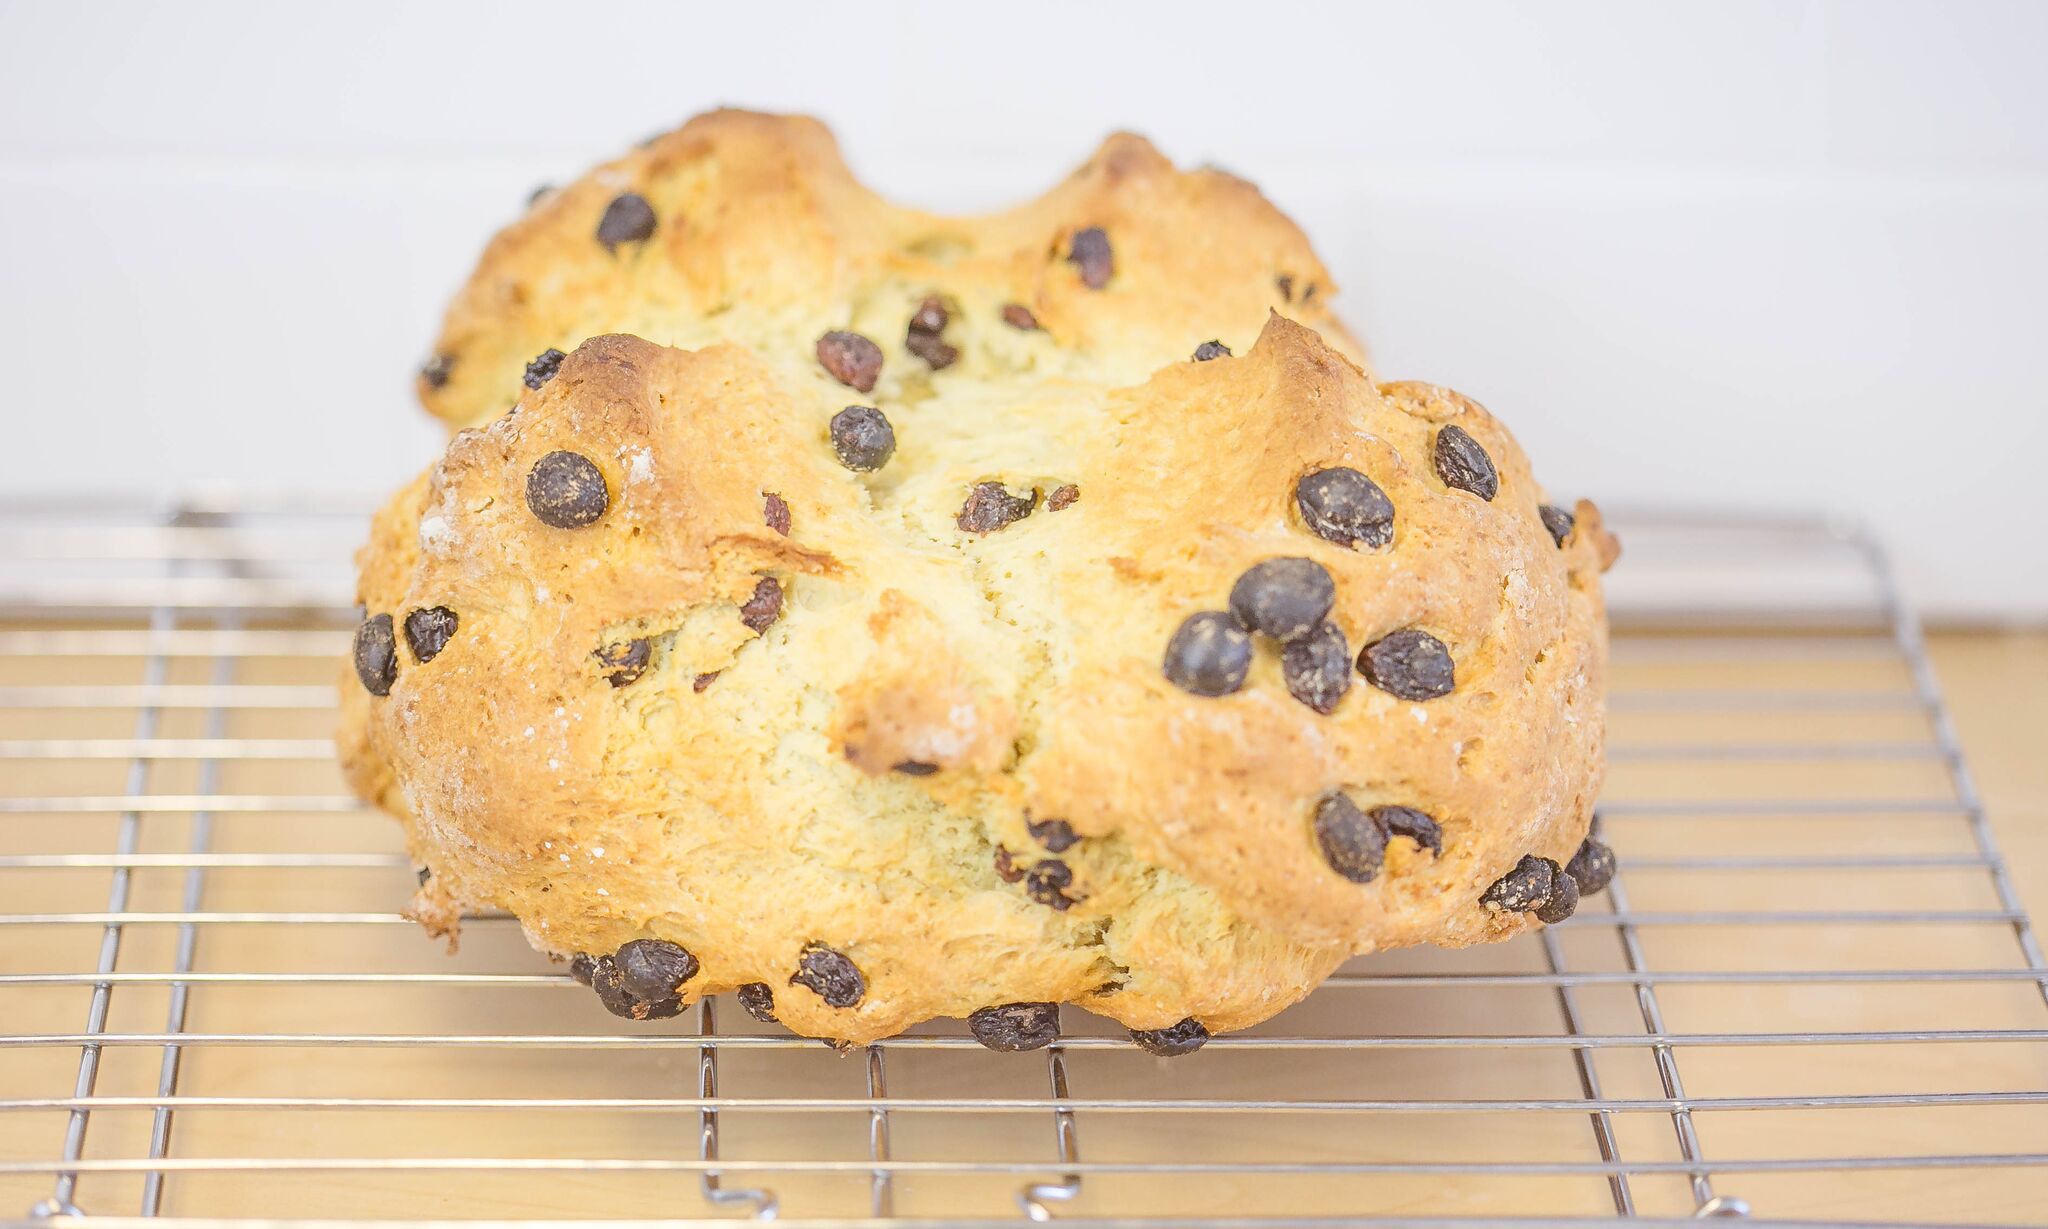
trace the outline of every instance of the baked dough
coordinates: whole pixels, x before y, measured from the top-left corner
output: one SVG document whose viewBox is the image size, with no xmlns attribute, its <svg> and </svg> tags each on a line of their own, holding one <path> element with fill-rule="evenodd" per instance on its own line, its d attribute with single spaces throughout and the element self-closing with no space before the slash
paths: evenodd
<svg viewBox="0 0 2048 1229">
<path fill-rule="evenodd" d="M 1300 230 L 1245 181 L 1214 168 L 1180 172 L 1141 136 L 1114 134 L 1069 178 L 1036 201 L 1005 212 L 967 219 L 893 206 L 855 180 L 826 127 L 809 118 L 720 110 L 697 118 L 566 186 L 537 192 L 526 214 L 495 237 L 453 303 L 416 387 L 427 409 L 453 427 L 477 425 L 502 415 L 524 392 L 528 365 L 550 348 L 565 353 L 590 336 L 622 332 L 686 350 L 730 340 L 768 355 L 806 358 L 822 335 L 838 330 L 871 339 L 887 353 L 871 403 L 899 405 L 981 377 L 969 370 L 943 381 L 909 348 L 909 323 L 923 298 L 942 290 L 952 318 L 941 345 L 981 348 L 1006 365 L 1053 379 L 1070 374 L 1105 388 L 1134 385 L 1211 338 L 1239 350 L 1252 343 L 1272 306 L 1322 333 L 1327 343 L 1361 364 L 1364 353 L 1327 308 L 1336 288 Z M 626 200 L 646 203 L 640 227 L 606 231 Z M 1109 278 L 1101 293 L 1085 283 L 1092 272 Z"/>
<path fill-rule="evenodd" d="M 1552 508 L 1510 433 L 1474 401 L 1430 384 L 1374 384 L 1355 345 L 1323 310 L 1330 282 L 1295 230 L 1241 180 L 1174 170 L 1138 138 L 1118 137 L 1042 201 L 992 218 L 947 219 L 890 207 L 855 184 L 814 122 L 721 111 L 555 194 L 494 242 L 443 333 L 448 376 L 425 399 L 460 431 L 441 461 L 380 511 L 359 561 L 366 619 L 345 679 L 341 754 L 354 788 L 401 819 L 423 876 L 413 915 L 449 935 L 465 910 L 504 909 L 621 1015 L 667 1016 L 704 994 L 738 990 L 748 1011 L 814 1037 L 859 1044 L 934 1017 L 970 1017 L 973 1035 L 999 1050 L 1048 1044 L 1063 1002 L 1117 1019 L 1153 1052 L 1174 1054 L 1273 1016 L 1356 952 L 1495 941 L 1561 915 L 1612 866 L 1587 829 L 1601 778 L 1605 633 L 1598 576 L 1616 549 L 1591 504 Z M 606 202 L 630 187 L 653 203 L 646 237 L 604 242 Z"/>
</svg>

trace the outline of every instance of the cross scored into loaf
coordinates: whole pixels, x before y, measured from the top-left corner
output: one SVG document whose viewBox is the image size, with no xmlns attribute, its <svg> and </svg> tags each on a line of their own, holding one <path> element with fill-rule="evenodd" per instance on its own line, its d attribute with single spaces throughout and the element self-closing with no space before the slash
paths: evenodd
<svg viewBox="0 0 2048 1229">
<path fill-rule="evenodd" d="M 359 559 L 364 613 L 344 685 L 343 762 L 356 790 L 401 819 L 422 879 L 411 913 L 451 938 L 464 910 L 504 909 L 617 1013 L 645 1020 L 730 989 L 755 1017 L 838 1043 L 863 1043 L 937 1016 L 960 1017 L 992 1049 L 1032 1049 L 1056 1039 L 1063 1002 L 1114 1018 L 1154 1053 L 1182 1054 L 1295 1003 L 1350 955 L 1414 943 L 1486 943 L 1562 917 L 1611 875 L 1611 856 L 1587 833 L 1602 771 L 1605 630 L 1599 575 L 1616 550 L 1592 506 L 1552 507 L 1511 435 L 1479 404 L 1435 385 L 1378 383 L 1327 305 L 1334 288 L 1299 231 L 1244 182 L 1215 170 L 1177 171 L 1142 139 L 1119 135 L 1046 197 L 1001 214 L 953 219 L 893 206 L 856 183 L 822 126 L 800 119 L 718 111 L 552 192 L 495 240 L 454 304 L 419 389 L 428 408 L 459 430 L 441 461 L 381 510 Z"/>
</svg>

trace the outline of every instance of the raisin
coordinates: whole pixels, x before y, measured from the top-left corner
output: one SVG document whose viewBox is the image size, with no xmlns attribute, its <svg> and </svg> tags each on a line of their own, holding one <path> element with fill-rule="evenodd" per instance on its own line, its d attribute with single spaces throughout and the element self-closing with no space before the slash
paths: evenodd
<svg viewBox="0 0 2048 1229">
<path fill-rule="evenodd" d="M 459 617 L 447 607 L 436 606 L 428 608 L 415 609 L 406 616 L 403 626 L 406 641 L 416 661 L 423 664 L 431 660 L 441 652 L 457 629 Z"/>
<path fill-rule="evenodd" d="M 624 992 L 617 983 L 616 974 L 607 960 L 594 977 L 593 986 L 601 1004 L 614 1015 L 638 1021 L 667 1018 L 681 1014 L 681 1001 L 679 997 L 657 1000 L 638 999 Z"/>
<path fill-rule="evenodd" d="M 995 532 L 1027 517 L 1038 505 L 1039 491 L 1034 487 L 1028 497 L 1014 496 L 999 482 L 982 482 L 974 485 L 956 518 L 956 523 L 963 531 L 979 534 Z"/>
<path fill-rule="evenodd" d="M 615 197 L 606 207 L 595 232 L 597 240 L 610 252 L 615 252 L 620 244 L 644 241 L 653 235 L 657 226 L 656 214 L 649 202 L 640 194 L 628 192 Z"/>
<path fill-rule="evenodd" d="M 936 774 L 939 770 L 939 765 L 930 762 L 914 760 L 903 760 L 892 766 L 892 771 L 903 775 L 915 777 L 926 777 Z"/>
<path fill-rule="evenodd" d="M 1007 848 L 999 845 L 994 850 L 994 868 L 999 878 L 1008 883 L 1020 882 L 1025 876 L 1025 870 L 1017 865 Z"/>
<path fill-rule="evenodd" d="M 753 1018 L 762 1023 L 778 1023 L 774 1013 L 774 998 L 772 988 L 765 982 L 753 982 L 740 985 L 736 991 L 736 998 L 741 1007 Z"/>
<path fill-rule="evenodd" d="M 1291 275 L 1283 274 L 1275 276 L 1275 285 L 1283 300 L 1287 302 L 1292 302 L 1293 296 L 1294 279 Z"/>
<path fill-rule="evenodd" d="M 1559 923 L 1571 917 L 1575 911 L 1582 893 L 1578 882 L 1568 874 L 1560 871 L 1553 876 L 1552 892 L 1548 900 L 1534 910 L 1537 919 L 1547 924 Z"/>
<path fill-rule="evenodd" d="M 1361 544 L 1372 549 L 1387 545 L 1392 539 L 1395 508 L 1385 492 L 1366 475 L 1347 467 L 1333 467 L 1311 473 L 1296 482 L 1295 499 L 1307 527 L 1319 537 L 1346 546 Z"/>
<path fill-rule="evenodd" d="M 1033 838 L 1051 852 L 1060 853 L 1073 846 L 1080 839 L 1067 821 L 1055 818 L 1027 823 L 1027 828 Z"/>
<path fill-rule="evenodd" d="M 953 364 L 960 357 L 957 348 L 943 341 L 937 334 L 911 332 L 906 339 L 906 350 L 924 360 L 932 370 L 941 370 Z"/>
<path fill-rule="evenodd" d="M 377 614 L 366 619 L 355 632 L 352 648 L 352 657 L 356 673 L 364 688 L 374 696 L 387 696 L 395 681 L 397 663 L 393 621 L 389 614 Z"/>
<path fill-rule="evenodd" d="M 1008 303 L 1002 308 L 1001 317 L 1006 325 L 1024 331 L 1035 331 L 1041 327 L 1030 309 L 1019 303 Z"/>
<path fill-rule="evenodd" d="M 1206 1044 L 1210 1037 L 1209 1030 L 1199 1021 L 1190 1017 L 1166 1028 L 1145 1030 L 1135 1029 L 1128 1030 L 1132 1041 L 1147 1052 L 1160 1057 L 1176 1057 L 1194 1052 Z"/>
<path fill-rule="evenodd" d="M 1337 874 L 1355 883 L 1370 883 L 1381 869 L 1388 836 L 1386 828 L 1341 792 L 1331 792 L 1318 801 L 1313 820 L 1313 831 L 1325 860 Z"/>
<path fill-rule="evenodd" d="M 1324 715 L 1332 713 L 1351 685 L 1351 658 L 1346 638 L 1336 624 L 1325 621 L 1309 634 L 1290 641 L 1282 648 L 1282 669 L 1285 686 L 1295 699 Z"/>
<path fill-rule="evenodd" d="M 1229 599 L 1230 611 L 1245 628 L 1284 641 L 1292 640 L 1316 629 L 1331 611 L 1335 598 L 1335 585 L 1326 568 L 1306 558 L 1285 557 L 1265 560 L 1246 570 L 1233 585 Z"/>
<path fill-rule="evenodd" d="M 1582 896 L 1600 893 L 1608 886 L 1615 874 L 1616 860 L 1611 847 L 1589 835 L 1565 867 L 1565 871 L 1576 883 Z"/>
<path fill-rule="evenodd" d="M 1492 460 L 1480 444 L 1465 430 L 1455 425 L 1446 425 L 1437 432 L 1433 449 L 1434 466 L 1439 477 L 1448 486 L 1475 494 L 1490 502 L 1499 491 L 1499 477 Z"/>
<path fill-rule="evenodd" d="M 643 676 L 651 660 L 651 644 L 645 637 L 599 647 L 593 655 L 606 670 L 609 682 L 615 689 L 627 686 Z"/>
<path fill-rule="evenodd" d="M 1234 693 L 1243 685 L 1252 660 L 1252 638 L 1232 616 L 1219 612 L 1200 612 L 1185 619 L 1169 641 L 1163 661 L 1163 673 L 1171 683 L 1197 696 L 1218 697 Z"/>
<path fill-rule="evenodd" d="M 622 1016 L 631 1016 L 629 996 L 625 995 L 613 957 L 606 955 L 599 955 L 589 958 L 587 966 L 588 977 L 584 979 L 608 1009 Z"/>
<path fill-rule="evenodd" d="M 942 298 L 935 295 L 924 298 L 908 323 L 908 332 L 915 333 L 936 334 L 942 332 L 949 322 L 949 312 Z"/>
<path fill-rule="evenodd" d="M 873 390 L 883 364 L 883 352 L 873 341 L 862 335 L 851 331 L 836 330 L 825 333 L 816 341 L 815 351 L 818 362 L 839 382 L 864 393 Z"/>
<path fill-rule="evenodd" d="M 1539 506 L 1538 512 L 1543 525 L 1561 549 L 1574 530 L 1575 520 L 1573 513 L 1548 504 Z"/>
<path fill-rule="evenodd" d="M 1080 497 L 1080 488 L 1072 483 L 1058 486 L 1047 499 L 1048 510 L 1055 512 L 1062 511 L 1074 504 Z"/>
<path fill-rule="evenodd" d="M 848 406 L 831 419 L 829 431 L 834 448 L 842 464 L 850 470 L 865 472 L 879 469 L 890 459 L 897 445 L 892 425 L 879 409 L 863 406 Z"/>
<path fill-rule="evenodd" d="M 986 1048 L 1000 1052 L 1022 1052 L 1040 1049 L 1058 1040 L 1060 1033 L 1058 1004 L 1048 1002 L 1026 1002 L 1005 1004 L 976 1010 L 968 1018 L 968 1027 L 975 1040 Z"/>
<path fill-rule="evenodd" d="M 1440 826 L 1431 816 L 1413 808 L 1389 805 L 1374 808 L 1368 815 L 1391 836 L 1406 837 L 1414 841 L 1418 847 L 1429 850 L 1433 856 L 1442 853 L 1442 838 Z"/>
<path fill-rule="evenodd" d="M 1035 864 L 1024 874 L 1025 892 L 1035 902 L 1046 905 L 1058 911 L 1066 911 L 1076 900 L 1065 894 L 1065 889 L 1071 886 L 1073 879 L 1072 871 L 1063 861 L 1045 860 Z"/>
<path fill-rule="evenodd" d="M 800 955 L 798 971 L 790 978 L 790 984 L 803 986 L 817 993 L 830 1007 L 843 1008 L 854 1006 L 864 997 L 866 985 L 861 971 L 846 955 L 813 941 L 805 945 Z"/>
<path fill-rule="evenodd" d="M 556 375 L 562 362 L 566 357 L 563 351 L 550 347 L 528 363 L 523 374 L 523 383 L 528 389 L 539 390 Z"/>
<path fill-rule="evenodd" d="M 1455 687 L 1455 670 L 1453 660 L 1446 646 L 1431 634 L 1414 629 L 1404 629 L 1393 633 L 1366 647 L 1358 659 L 1358 670 L 1372 684 L 1402 699 L 1422 701 L 1448 695 Z"/>
<path fill-rule="evenodd" d="M 418 374 L 420 379 L 430 390 L 439 390 L 447 384 L 451 376 L 454 363 L 452 356 L 441 354 L 437 354 L 421 365 Z"/>
<path fill-rule="evenodd" d="M 643 994 L 628 984 L 626 971 L 613 956 L 597 956 L 589 964 L 590 984 L 603 1006 L 615 1015 L 640 1021 L 676 1016 L 682 1009 L 681 999 L 672 986 L 665 992 Z M 645 963 L 635 961 L 635 983 L 642 989 L 659 989 L 652 980 L 660 975 L 650 972 Z"/>
<path fill-rule="evenodd" d="M 431 868 L 425 866 L 421 866 L 416 869 L 416 879 L 418 886 L 423 887 L 432 879 L 432 872 Z"/>
<path fill-rule="evenodd" d="M 791 512 L 788 504 L 779 494 L 766 491 L 763 495 L 764 501 L 764 524 L 786 538 L 791 530 Z"/>
<path fill-rule="evenodd" d="M 693 692 L 700 694 L 706 690 L 718 678 L 722 671 L 712 671 L 697 674 L 693 680 Z"/>
<path fill-rule="evenodd" d="M 699 963 L 692 953 L 673 943 L 657 939 L 639 939 L 623 944 L 614 957 L 622 987 L 639 998 L 657 1000 L 674 996 L 681 985 L 699 972 Z"/>
<path fill-rule="evenodd" d="M 1534 912 L 1546 906 L 1552 899 L 1561 870 L 1553 860 L 1532 855 L 1524 855 L 1515 867 L 1489 887 L 1481 897 L 1482 905 L 1504 912 Z"/>
<path fill-rule="evenodd" d="M 1114 261 L 1111 245 L 1104 230 L 1099 227 L 1090 227 L 1077 232 L 1073 235 L 1067 260 L 1078 268 L 1083 284 L 1091 289 L 1099 290 L 1107 284 L 1114 272 Z"/>
<path fill-rule="evenodd" d="M 540 457 L 529 473 L 525 488 L 526 503 L 537 519 L 552 527 L 568 529 L 586 527 L 602 517 L 609 507 L 609 493 L 603 474 L 589 458 L 571 451 L 557 450 Z"/>
<path fill-rule="evenodd" d="M 758 634 L 763 633 L 781 616 L 784 600 L 784 594 L 779 581 L 772 577 L 760 577 L 752 595 L 740 608 L 741 623 Z"/>
<path fill-rule="evenodd" d="M 576 953 L 571 958 L 569 964 L 570 974 L 574 980 L 586 986 L 592 985 L 595 958 L 586 953 Z"/>
<path fill-rule="evenodd" d="M 1232 357 L 1232 350 L 1218 340 L 1211 340 L 1200 344 L 1193 353 L 1191 361 L 1204 362 L 1224 357 Z"/>
<path fill-rule="evenodd" d="M 906 349 L 922 359 L 934 370 L 943 369 L 957 360 L 959 352 L 956 348 L 944 342 L 941 335 L 949 320 L 949 313 L 942 299 L 937 296 L 928 296 L 921 304 L 910 320 L 906 335 Z"/>
</svg>

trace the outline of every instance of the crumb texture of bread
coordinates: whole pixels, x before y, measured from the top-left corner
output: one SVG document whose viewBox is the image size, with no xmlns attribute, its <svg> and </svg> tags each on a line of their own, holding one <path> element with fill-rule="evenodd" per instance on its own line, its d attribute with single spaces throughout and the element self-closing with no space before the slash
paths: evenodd
<svg viewBox="0 0 2048 1229">
<path fill-rule="evenodd" d="M 1243 182 L 1212 171 L 1178 172 L 1138 137 L 1115 137 L 1068 181 L 1031 206 L 971 220 L 937 218 L 884 204 L 851 179 L 823 128 L 806 120 L 719 111 L 546 198 L 495 242 L 450 313 L 428 406 L 459 430 L 439 463 L 380 510 L 357 563 L 368 618 L 440 611 L 428 660 L 400 635 L 385 695 L 345 667 L 340 752 L 352 787 L 402 820 L 424 878 L 411 913 L 451 938 L 464 910 L 508 910 L 537 948 L 634 985 L 628 944 L 658 940 L 695 958 L 653 1015 L 741 986 L 798 1033 L 855 1044 L 1002 1004 L 1071 1003 L 1136 1029 L 1244 1029 L 1300 999 L 1349 956 L 1402 945 L 1488 943 L 1537 923 L 1481 899 L 1529 854 L 1566 864 L 1585 839 L 1602 772 L 1605 629 L 1599 575 L 1615 549 L 1592 505 L 1552 509 L 1510 433 L 1476 402 L 1434 385 L 1377 383 L 1326 308 L 1328 279 L 1297 230 Z M 1234 691 L 1196 695 L 1162 666 L 1188 616 L 1229 610 L 1238 577 L 1274 558 L 1310 559 L 1334 582 L 1323 624 L 1344 655 L 1315 704 L 1302 700 L 1295 644 L 1255 634 Z M 1382 541 L 1333 538 L 1297 497 L 1305 478 L 1335 468 L 1364 474 L 1392 507 Z M 1319 809 L 1336 794 L 1372 816 L 1407 807 L 1435 825 L 1436 843 L 1375 817 L 1364 869 L 1335 856 Z M 894 448 L 872 469 L 849 465 L 833 418 L 852 404 L 881 410 Z M 828 368 L 817 338 L 835 329 L 873 339 L 883 363 L 867 393 Z M 1415 635 L 1449 655 L 1448 686 L 1383 652 L 1377 678 L 1349 662 Z M 609 203 L 631 192 L 653 206 L 646 237 L 599 243 Z M 1447 427 L 1464 431 L 1493 475 L 1490 499 L 1442 462 Z"/>
</svg>

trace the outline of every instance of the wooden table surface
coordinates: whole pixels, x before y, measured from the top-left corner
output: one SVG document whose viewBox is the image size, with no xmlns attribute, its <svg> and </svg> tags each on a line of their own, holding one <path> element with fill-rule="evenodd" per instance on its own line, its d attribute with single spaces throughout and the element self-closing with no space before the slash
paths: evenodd
<svg viewBox="0 0 2048 1229">
<path fill-rule="evenodd" d="M 443 1049 L 202 1046 L 189 1050 L 180 1092 L 191 1097 L 396 1097 L 399 1109 L 180 1108 L 172 1156 L 696 1156 L 695 1111 L 404 1109 L 416 1097 L 689 1097 L 697 1091 L 695 1048 Z M 1610 817 L 1615 844 L 1647 861 L 1629 876 L 1632 911 L 1991 907 L 1981 872 L 1675 873 L 1653 865 L 1674 856 L 1967 850 L 1960 823 L 1917 817 L 1693 819 Z M 1084 1156 L 1143 1161 L 1202 1154 L 1327 1160 L 1597 1160 L 1586 1113 L 1122 1114 L 1092 1109 L 1081 1114 Z M 1210 1051 L 1174 1066 L 1120 1048 L 1070 1053 L 1077 1097 L 1577 1098 L 1573 1050 Z M 693 1174 L 492 1174 L 377 1171 L 280 1175 L 174 1174 L 164 1208 L 169 1214 L 410 1216 L 705 1215 Z M 1999 839 L 2032 914 L 2048 919 L 2048 634 L 1936 635 L 1932 654 Z M 1382 1175 L 1347 1178 L 1091 1178 L 1074 1211 L 1601 1216 L 1613 1210 L 1604 1178 Z M 551 987 L 472 990 L 201 985 L 189 1027 L 202 1031 L 602 1034 L 615 1025 L 577 993 Z M 1672 983 L 1658 990 L 1673 1035 L 1845 1029 L 2044 1028 L 2048 1015 L 2028 982 L 1786 985 Z M 2048 1045 L 1687 1046 L 1678 1056 L 1693 1098 L 2048 1089 Z M 2048 1152 L 2048 1105 L 2027 1103 L 1716 1111 L 1697 1118 L 1710 1159 Z M 2048 1224 L 2048 1168 L 2006 1167 L 1869 1172 L 1716 1174 L 1716 1186 L 1771 1216 Z M 1653 969 L 2009 967 L 2012 935 L 2005 927 L 1651 927 L 1643 933 Z M 453 962 L 406 925 L 360 927 L 207 926 L 198 969 L 547 972 L 510 927 L 477 925 Z M 1558 1030 L 1556 993 L 1539 986 L 1496 989 L 1329 988 L 1265 1028 L 1268 1035 L 1442 1036 Z M 1689 764 L 1617 760 L 1610 797 L 1938 797 L 1948 786 L 1936 762 Z M 404 895 L 403 866 L 212 875 L 207 909 L 391 910 Z M 1616 744 L 1799 737 L 1825 721 L 1867 740 L 1917 738 L 1906 713 L 1780 714 L 1770 718 L 1677 717 L 1639 708 L 1616 711 Z M 895 1156 L 1045 1160 L 1053 1141 L 1045 1114 L 893 1114 Z M 1044 1059 L 909 1048 L 890 1053 L 891 1097 L 1043 1097 Z M 727 1157 L 867 1159 L 867 1113 L 727 1111 Z M 860 1097 L 867 1065 L 810 1048 L 724 1052 L 726 1096 Z M 222 815 L 215 850 L 397 850 L 393 826 L 373 815 Z M 1870 679 L 1826 660 L 1763 671 L 1670 663 L 1617 657 L 1618 688 L 1901 686 L 1895 665 Z M 110 1047 L 98 1093 L 143 1098 L 142 1108 L 95 1110 L 87 1157 L 145 1156 L 161 1048 Z M 908 1174 L 895 1191 L 900 1213 L 1014 1215 L 1016 1179 Z M 0 930 L 0 972 L 90 968 L 97 926 Z M 1370 959 L 1372 971 L 1540 973 L 1545 951 L 1534 938 L 1465 953 L 1401 952 Z M 0 1034 L 78 1031 L 85 986 L 0 988 Z M 78 1049 L 0 1047 L 0 1099 L 68 1095 Z M 0 830 L 1 853 L 110 849 L 110 818 L 55 815 Z M 16 873 L 0 914 L 71 910 L 106 888 L 104 871 Z M 866 1171 L 835 1178 L 766 1173 L 792 1215 L 867 1211 Z M 0 773 L 0 795 L 121 792 L 118 765 L 71 763 Z M 338 791 L 331 763 L 233 765 L 218 789 L 253 794 Z M 65 1115 L 52 1110 L 0 1112 L 0 1162 L 58 1156 Z M 1672 1118 L 1664 1112 L 1615 1113 L 1612 1126 L 1627 1160 L 1676 1163 Z M 1641 1035 L 1640 1005 L 1626 982 L 1581 991 L 1582 1032 Z M 1646 1046 L 1596 1052 L 1606 1097 L 1656 1099 L 1662 1092 Z M 1574 972 L 1622 969 L 1609 926 L 1560 928 L 1558 954 Z M 0 715 L 0 738 L 121 735 L 73 713 Z M 119 987 L 110 1028 L 143 1034 L 163 1028 L 166 986 Z M 320 738 L 332 717 L 315 712 L 236 715 L 230 736 Z M 1693 1204 L 1682 1174 L 1646 1174 L 1631 1183 L 1639 1211 L 1684 1216 Z M 139 1176 L 87 1174 L 78 1197 L 89 1212 L 133 1212 Z M 176 928 L 130 927 L 119 968 L 166 969 Z M 333 662 L 309 658 L 250 663 L 241 682 L 323 683 Z M 180 873 L 138 873 L 135 910 L 177 910 Z M 50 1192 L 49 1176 L 0 1174 L 0 1220 Z M 5 683 L 77 682 L 80 667 L 16 660 Z M 151 814 L 144 848 L 176 852 L 187 837 L 181 816 Z M 168 765 L 151 791 L 193 791 L 186 766 Z M 725 1030 L 763 1032 L 727 1008 Z M 111 683 L 132 666 L 95 663 Z M 1106 1033 L 1078 1011 L 1069 1027 Z"/>
<path fill-rule="evenodd" d="M 1969 763 L 2018 890 L 2037 925 L 2048 918 L 2048 632 L 1988 631 L 1940 633 L 1929 637 L 1930 650 Z"/>
</svg>

